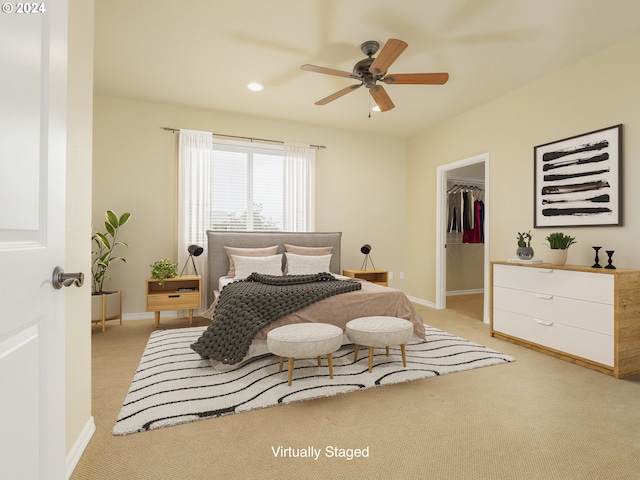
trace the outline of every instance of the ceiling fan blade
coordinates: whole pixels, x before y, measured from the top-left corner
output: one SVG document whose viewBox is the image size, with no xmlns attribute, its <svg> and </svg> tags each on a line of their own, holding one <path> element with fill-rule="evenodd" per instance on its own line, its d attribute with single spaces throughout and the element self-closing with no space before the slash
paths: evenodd
<svg viewBox="0 0 640 480">
<path fill-rule="evenodd" d="M 315 105 L 324 105 L 345 95 L 361 87 L 363 84 L 355 84 L 338 91 L 333 94 L 326 97 L 316 102 L 315 101 Z"/>
<path fill-rule="evenodd" d="M 385 73 L 391 65 L 408 46 L 406 42 L 396 39 L 389 39 L 371 65 L 369 69 L 370 72 L 375 75 L 381 75 Z"/>
<path fill-rule="evenodd" d="M 388 95 L 385 89 L 381 85 L 377 85 L 369 89 L 371 95 L 382 113 L 394 108 L 395 106 Z"/>
<path fill-rule="evenodd" d="M 328 68 L 307 64 L 306 64 L 299 67 L 303 70 L 312 72 L 338 76 L 355 79 L 360 79 L 360 76 L 351 72 L 347 72 L 334 69 Z"/>
<path fill-rule="evenodd" d="M 414 74 L 390 74 L 381 79 L 385 84 L 429 84 L 440 85 L 445 84 L 449 78 L 449 73 L 416 73 Z"/>
</svg>

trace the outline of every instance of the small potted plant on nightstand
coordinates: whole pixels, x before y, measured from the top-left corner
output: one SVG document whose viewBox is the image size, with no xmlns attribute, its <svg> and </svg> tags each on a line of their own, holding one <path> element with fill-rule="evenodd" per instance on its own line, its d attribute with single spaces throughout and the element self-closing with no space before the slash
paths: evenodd
<svg viewBox="0 0 640 480">
<path fill-rule="evenodd" d="M 566 262 L 568 249 L 572 244 L 576 243 L 575 238 L 560 232 L 555 232 L 546 237 L 550 251 L 550 262 L 554 265 L 564 265 Z"/>
<path fill-rule="evenodd" d="M 151 278 L 157 279 L 160 286 L 164 288 L 165 280 L 169 278 L 175 278 L 177 275 L 177 263 L 174 263 L 167 259 L 163 259 L 153 263 L 150 267 L 152 268 L 151 274 Z"/>
<path fill-rule="evenodd" d="M 128 244 L 117 240 L 119 229 L 128 222 L 131 216 L 128 212 L 118 216 L 113 210 L 107 210 L 105 214 L 106 220 L 104 224 L 105 232 L 97 232 L 92 235 L 92 243 L 93 247 L 92 256 L 92 307 L 91 322 L 102 322 L 102 330 L 105 331 L 105 321 L 119 319 L 122 325 L 122 296 L 121 291 L 104 291 L 105 280 L 110 279 L 107 274 L 109 269 L 113 262 L 121 261 L 126 264 L 125 258 L 114 255 L 117 247 L 128 247 Z"/>
<path fill-rule="evenodd" d="M 518 247 L 516 253 L 518 258 L 522 260 L 531 260 L 534 255 L 534 251 L 530 244 L 532 237 L 529 230 L 529 232 L 522 233 L 518 232 L 518 237 L 517 241 Z"/>
</svg>

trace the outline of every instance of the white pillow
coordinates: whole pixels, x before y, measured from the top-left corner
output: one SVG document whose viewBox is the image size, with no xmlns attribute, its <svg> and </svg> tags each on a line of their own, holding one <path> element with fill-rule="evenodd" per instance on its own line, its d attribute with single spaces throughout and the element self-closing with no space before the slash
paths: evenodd
<svg viewBox="0 0 640 480">
<path fill-rule="evenodd" d="M 262 257 L 248 257 L 232 255 L 235 267 L 235 279 L 240 279 L 248 277 L 251 273 L 255 272 L 269 275 L 282 276 L 282 254 Z"/>
<path fill-rule="evenodd" d="M 332 254 L 322 255 L 300 255 L 287 252 L 285 253 L 287 261 L 287 271 L 288 275 L 298 275 L 315 274 L 325 272 L 330 272 L 330 263 Z"/>
</svg>

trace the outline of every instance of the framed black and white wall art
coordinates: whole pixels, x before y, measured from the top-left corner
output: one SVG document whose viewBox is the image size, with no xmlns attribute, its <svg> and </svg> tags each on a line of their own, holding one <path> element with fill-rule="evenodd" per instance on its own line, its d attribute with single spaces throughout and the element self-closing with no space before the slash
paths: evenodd
<svg viewBox="0 0 640 480">
<path fill-rule="evenodd" d="M 621 190 L 622 148 L 622 124 L 576 136 L 534 147 L 534 227 L 583 226 L 609 226 L 622 224 L 622 194 Z"/>
</svg>

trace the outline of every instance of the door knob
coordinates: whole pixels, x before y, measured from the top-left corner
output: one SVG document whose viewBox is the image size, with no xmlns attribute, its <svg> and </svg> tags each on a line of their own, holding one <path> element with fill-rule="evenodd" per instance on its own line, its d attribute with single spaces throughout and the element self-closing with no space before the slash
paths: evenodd
<svg viewBox="0 0 640 480">
<path fill-rule="evenodd" d="M 64 273 L 64 271 L 60 266 L 56 266 L 53 272 L 52 281 L 55 289 L 60 289 L 63 287 L 68 287 L 74 285 L 78 287 L 82 286 L 84 282 L 84 275 L 82 272 L 74 273 Z"/>
</svg>

